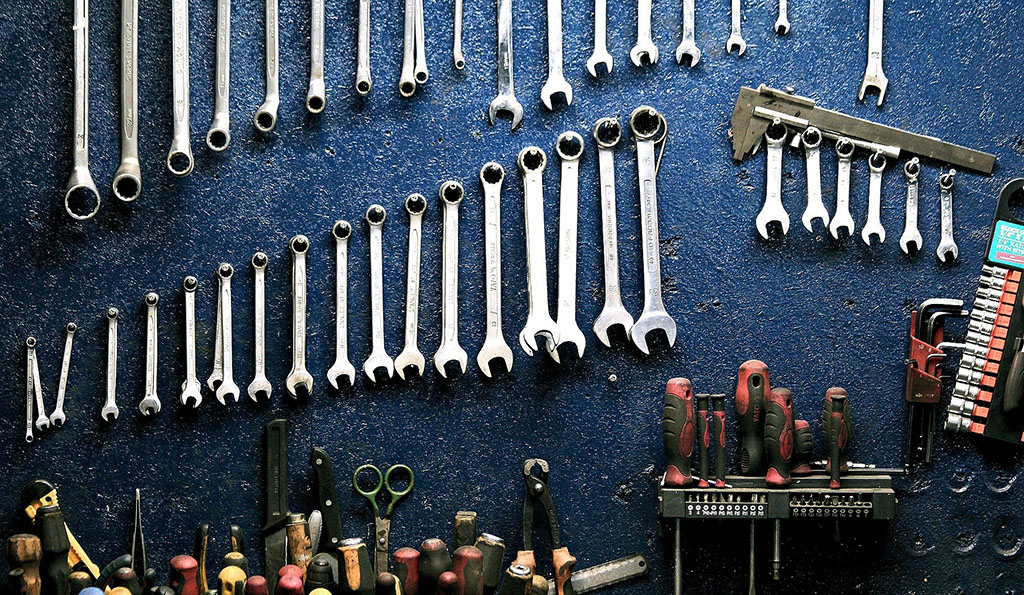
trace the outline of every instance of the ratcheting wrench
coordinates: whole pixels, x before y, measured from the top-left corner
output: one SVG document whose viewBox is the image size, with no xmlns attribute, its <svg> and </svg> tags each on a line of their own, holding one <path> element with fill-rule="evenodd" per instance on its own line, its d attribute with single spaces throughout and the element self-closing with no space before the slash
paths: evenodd
<svg viewBox="0 0 1024 595">
<path fill-rule="evenodd" d="M 447 181 L 442 184 L 438 193 L 442 204 L 443 231 L 442 236 L 442 283 L 441 342 L 433 360 L 436 369 L 443 378 L 448 378 L 447 369 L 452 362 L 458 364 L 461 373 L 465 373 L 468 357 L 464 349 L 460 346 L 458 336 L 458 240 L 459 206 L 464 197 L 464 190 L 461 184 L 456 181 Z"/>
<path fill-rule="evenodd" d="M 953 196 L 955 169 L 951 169 L 946 173 L 942 174 L 939 179 L 941 216 L 941 236 L 936 252 L 939 261 L 948 264 L 958 258 L 958 249 L 953 237 Z"/>
<path fill-rule="evenodd" d="M 275 128 L 277 119 L 280 100 L 279 89 L 279 23 L 278 0 L 265 0 L 265 93 L 264 100 L 254 117 L 254 123 L 257 129 L 264 133 L 269 133 Z"/>
<path fill-rule="evenodd" d="M 420 285 L 422 229 L 422 221 L 427 205 L 426 200 L 421 194 L 413 193 L 406 198 L 405 207 L 409 217 L 409 225 L 405 314 L 405 342 L 403 350 L 394 360 L 395 371 L 402 380 L 406 379 L 406 368 L 413 368 L 418 376 L 422 376 L 425 366 L 425 359 L 418 347 L 418 320 Z"/>
<path fill-rule="evenodd" d="M 614 160 L 614 150 L 621 137 L 621 126 L 616 118 L 602 118 L 595 124 L 593 134 L 597 146 L 599 166 L 602 225 L 605 299 L 603 308 L 593 325 L 594 334 L 604 345 L 611 347 L 608 331 L 614 327 L 621 327 L 624 333 L 628 333 L 635 321 L 622 304 L 619 277 L 619 270 Z"/>
<path fill-rule="evenodd" d="M 106 399 L 101 412 L 101 419 L 106 422 L 111 422 L 118 418 L 119 410 L 116 404 L 117 351 L 118 322 L 119 311 L 113 307 L 109 307 L 106 312 L 106 316 L 108 324 L 106 372 Z"/>
<path fill-rule="evenodd" d="M 677 47 L 675 54 L 676 60 L 678 64 L 688 63 L 690 67 L 696 66 L 700 59 L 702 54 L 695 42 L 695 15 L 694 0 L 683 0 L 683 23 L 682 28 L 683 38 L 681 42 Z"/>
<path fill-rule="evenodd" d="M 247 393 L 252 402 L 257 402 L 261 399 L 269 399 L 272 392 L 272 387 L 266 376 L 265 345 L 266 324 L 265 303 L 265 279 L 266 269 L 269 260 L 267 255 L 262 252 L 256 252 L 250 261 L 254 272 L 254 377 L 247 389 Z"/>
<path fill-rule="evenodd" d="M 357 93 L 362 96 L 368 95 L 372 89 L 372 83 L 370 69 L 370 0 L 358 0 L 357 54 L 356 87 Z"/>
<path fill-rule="evenodd" d="M 489 105 L 488 116 L 492 126 L 499 111 L 509 114 L 512 120 L 511 129 L 513 130 L 521 123 L 523 116 L 523 108 L 516 98 L 514 90 L 513 66 L 512 25 L 512 0 L 498 0 L 497 55 L 496 75 L 497 83 L 497 94 Z"/>
<path fill-rule="evenodd" d="M 174 124 L 172 141 L 166 162 L 169 170 L 174 176 L 183 177 L 191 173 L 194 165 L 190 137 L 190 98 L 189 75 L 189 35 L 188 0 L 171 0 L 172 36 L 172 83 L 173 117 Z"/>
<path fill-rule="evenodd" d="M 564 77 L 562 22 L 562 7 L 561 0 L 547 0 L 547 39 L 548 61 L 548 77 L 541 90 L 541 100 L 546 109 L 553 110 L 552 98 L 557 95 L 563 95 L 566 106 L 571 105 L 573 96 L 572 87 Z"/>
<path fill-rule="evenodd" d="M 134 201 L 140 195 L 142 184 L 138 145 L 138 53 L 137 49 L 138 11 L 138 0 L 121 0 L 121 47 L 120 98 L 121 102 L 120 121 L 120 165 L 113 178 L 112 189 L 115 196 L 120 200 L 126 202 Z"/>
<path fill-rule="evenodd" d="M 523 149 L 518 155 L 517 164 L 523 181 L 524 193 L 524 208 L 526 247 L 526 260 L 528 287 L 528 315 L 526 323 L 519 336 L 520 344 L 526 354 L 532 357 L 538 348 L 536 337 L 540 336 L 546 340 L 549 345 L 558 345 L 558 327 L 550 315 L 548 301 L 545 241 L 544 236 L 543 174 L 546 164 L 546 155 L 540 147 L 531 146 Z"/>
<path fill-rule="evenodd" d="M 309 240 L 302 234 L 293 237 L 288 243 L 292 256 L 292 366 L 285 382 L 286 390 L 292 398 L 308 398 L 313 392 L 313 378 L 307 369 L 306 363 L 307 351 L 306 346 L 307 286 L 306 257 L 309 247 Z"/>
<path fill-rule="evenodd" d="M 629 331 L 630 338 L 643 354 L 649 354 L 647 335 L 653 331 L 663 331 L 669 347 L 673 346 L 676 334 L 676 324 L 666 310 L 663 302 L 657 201 L 656 180 L 659 159 L 655 158 L 656 146 L 661 143 L 663 151 L 667 129 L 667 124 L 663 116 L 652 107 L 640 105 L 630 116 L 630 126 L 637 151 L 638 177 L 641 209 L 640 214 L 643 248 L 645 298 L 642 313 Z"/>
<path fill-rule="evenodd" d="M 820 144 L 823 136 L 818 129 L 812 126 L 806 129 L 801 136 L 801 141 L 804 147 L 805 153 L 807 188 L 807 204 L 802 217 L 802 224 L 809 232 L 813 233 L 813 223 L 814 219 L 820 219 L 824 228 L 828 229 L 830 218 L 828 212 L 823 203 L 820 166 Z"/>
<path fill-rule="evenodd" d="M 791 28 L 791 24 L 788 18 L 788 0 L 779 0 L 779 10 L 777 19 L 774 25 L 774 31 L 780 35 L 787 35 Z"/>
<path fill-rule="evenodd" d="M 65 343 L 60 374 L 58 385 L 55 409 L 49 418 L 50 423 L 53 427 L 58 428 L 63 427 L 66 421 L 66 416 L 64 410 L 65 395 L 70 366 L 70 362 L 74 335 L 77 330 L 77 326 L 73 321 L 66 324 L 66 332 Z"/>
<path fill-rule="evenodd" d="M 183 280 L 185 325 L 185 340 L 186 378 L 182 384 L 180 400 L 182 405 L 198 408 L 202 401 L 201 390 L 201 385 L 197 377 L 196 364 L 196 326 L 195 322 L 196 296 L 198 281 L 196 277 L 189 275 Z"/>
<path fill-rule="evenodd" d="M 510 372 L 513 364 L 513 354 L 504 337 L 502 328 L 501 235 L 501 221 L 500 208 L 501 190 L 505 172 L 501 165 L 495 162 L 489 162 L 482 167 L 479 176 L 484 193 L 485 261 L 485 278 L 487 313 L 487 331 L 485 339 L 477 356 L 477 363 L 483 374 L 490 379 L 492 375 L 491 364 L 496 361 L 504 362 L 506 372 Z"/>
<path fill-rule="evenodd" d="M 35 350 L 36 344 L 36 338 L 31 336 L 26 339 L 27 355 L 29 366 L 27 370 L 31 392 L 30 397 L 31 401 L 34 402 L 35 417 L 34 424 L 36 430 L 41 432 L 49 428 L 50 422 L 45 412 L 45 407 L 43 399 L 42 390 L 37 357 Z M 31 421 L 31 412 L 28 417 Z"/>
<path fill-rule="evenodd" d="M 26 442 L 31 443 L 34 441 L 33 413 L 36 388 L 34 374 L 34 367 L 36 339 L 30 336 L 26 340 L 26 429 L 25 438 Z"/>
<path fill-rule="evenodd" d="M 347 221 L 339 220 L 334 223 L 331 230 L 336 249 L 336 322 L 335 326 L 336 338 L 335 350 L 336 354 L 335 361 L 327 373 L 327 380 L 331 387 L 337 390 L 341 387 L 338 379 L 346 378 L 349 386 L 354 386 L 356 375 L 354 367 L 349 360 L 347 330 L 348 294 L 348 243 L 352 230 L 351 226 Z"/>
<path fill-rule="evenodd" d="M 923 239 L 918 228 L 919 202 L 919 186 L 920 164 L 919 158 L 915 157 L 908 161 L 903 168 L 907 187 L 905 213 L 905 227 L 900 239 L 900 247 L 905 254 L 914 255 L 923 247 Z"/>
<path fill-rule="evenodd" d="M 888 81 L 883 72 L 882 64 L 883 40 L 884 0 L 869 0 L 868 41 L 867 62 L 865 71 L 858 95 L 858 100 L 863 101 L 867 91 L 874 90 L 878 92 L 877 106 L 882 107 L 887 89 Z"/>
<path fill-rule="evenodd" d="M 310 75 L 305 106 L 310 114 L 318 114 L 323 111 L 326 102 L 324 45 L 325 31 L 325 0 L 311 0 L 310 58 Z"/>
<path fill-rule="evenodd" d="M 148 292 L 144 299 L 147 309 L 145 373 L 145 394 L 138 406 L 138 410 L 146 417 L 161 412 L 161 403 L 158 396 L 157 386 L 158 366 L 158 328 L 157 307 L 159 300 L 158 294 L 154 292 Z"/>
<path fill-rule="evenodd" d="M 741 27 L 741 21 L 742 17 L 741 10 L 741 0 L 731 0 L 731 33 L 727 41 L 727 54 L 736 51 L 738 57 L 744 54 L 747 45 L 742 36 Z"/>
<path fill-rule="evenodd" d="M 214 113 L 211 124 L 206 136 L 206 144 L 212 150 L 218 152 L 225 150 L 228 146 L 231 138 L 230 131 L 229 97 L 230 85 L 230 34 L 231 0 L 217 0 L 216 37 Z"/>
<path fill-rule="evenodd" d="M 658 60 L 658 47 L 653 43 L 651 29 L 652 0 L 637 0 L 637 38 L 636 43 L 630 52 L 630 57 L 633 64 L 638 67 L 646 65 L 654 66 Z"/>
<path fill-rule="evenodd" d="M 848 237 L 855 233 L 855 224 L 851 214 L 849 206 L 852 157 L 855 150 L 855 144 L 848 138 L 844 137 L 837 140 L 835 147 L 838 161 L 837 174 L 836 209 L 829 228 L 832 237 L 836 240 L 840 239 L 839 230 L 844 229 Z"/>
<path fill-rule="evenodd" d="M 75 0 L 74 9 L 74 30 L 75 62 L 74 67 L 73 168 L 66 186 L 64 200 L 66 212 L 73 218 L 79 220 L 87 220 L 94 216 L 100 207 L 100 197 L 90 172 L 89 167 L 88 118 L 89 97 L 88 8 L 88 0 Z"/>
<path fill-rule="evenodd" d="M 586 66 L 591 76 L 596 78 L 599 76 L 598 65 L 604 65 L 606 74 L 611 74 L 613 66 L 613 59 L 607 49 L 607 0 L 594 0 L 595 19 L 594 22 L 594 44 L 592 53 L 587 61 Z"/>
<path fill-rule="evenodd" d="M 788 213 L 784 207 L 781 193 L 783 148 L 788 132 L 786 127 L 777 118 L 764 134 L 767 147 L 767 161 L 766 196 L 764 204 L 755 221 L 757 230 L 763 239 L 768 240 L 770 235 L 769 225 L 777 225 L 783 236 L 787 234 L 790 222 Z"/>
<path fill-rule="evenodd" d="M 885 237 L 885 231 L 880 220 L 881 209 L 883 173 L 887 162 L 885 156 L 880 152 L 876 152 L 868 158 L 869 172 L 869 191 L 867 220 L 861 234 L 863 242 L 870 247 L 872 236 L 877 236 L 879 244 L 884 243 Z"/>
<path fill-rule="evenodd" d="M 234 270 L 230 264 L 223 263 L 218 266 L 217 273 L 219 283 L 218 298 L 219 303 L 222 371 L 223 376 L 216 389 L 215 396 L 222 405 L 226 404 L 226 397 L 231 396 L 236 403 L 239 399 L 240 390 L 233 378 L 233 344 L 231 290 L 231 280 Z"/>
<path fill-rule="evenodd" d="M 584 148 L 583 138 L 576 132 L 568 131 L 559 136 L 556 142 L 556 151 L 561 163 L 559 220 L 559 235 L 558 302 L 557 308 L 558 344 L 547 344 L 547 350 L 552 359 L 560 363 L 559 348 L 564 345 L 575 346 L 577 358 L 582 358 L 587 340 L 576 322 L 577 259 L 579 183 L 579 164 Z"/>
<path fill-rule="evenodd" d="M 394 374 L 394 362 L 386 351 L 384 319 L 383 274 L 383 251 L 382 230 L 386 217 L 386 210 L 380 204 L 373 204 L 366 211 L 365 218 L 369 227 L 370 271 L 371 290 L 370 294 L 371 304 L 372 349 L 362 368 L 370 381 L 375 383 L 392 378 Z M 377 374 L 380 369 L 386 374 L 379 380 Z"/>
</svg>

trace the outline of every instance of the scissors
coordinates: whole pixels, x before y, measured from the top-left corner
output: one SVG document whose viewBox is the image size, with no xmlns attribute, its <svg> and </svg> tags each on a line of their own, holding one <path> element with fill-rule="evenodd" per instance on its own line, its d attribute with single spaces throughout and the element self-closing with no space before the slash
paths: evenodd
<svg viewBox="0 0 1024 595">
<path fill-rule="evenodd" d="M 414 483 L 414 474 L 410 467 L 403 464 L 393 465 L 382 474 L 379 468 L 371 464 L 365 464 L 356 469 L 353 475 L 353 486 L 356 492 L 365 497 L 370 503 L 374 512 L 375 536 L 375 573 L 388 572 L 388 563 L 389 549 L 388 545 L 392 511 L 396 504 L 412 491 Z M 391 485 L 391 475 L 396 472 L 408 474 L 408 484 L 405 488 L 398 491 L 394 490 Z M 365 471 L 373 472 L 376 476 L 373 488 L 369 490 L 364 489 L 359 485 L 358 476 Z M 391 498 L 382 514 L 377 501 L 377 497 L 383 491 Z"/>
</svg>

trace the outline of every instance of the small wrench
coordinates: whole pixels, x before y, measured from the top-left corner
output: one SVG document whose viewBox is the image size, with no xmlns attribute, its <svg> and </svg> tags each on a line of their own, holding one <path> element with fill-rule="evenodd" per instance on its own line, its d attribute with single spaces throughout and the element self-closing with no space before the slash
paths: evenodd
<svg viewBox="0 0 1024 595">
<path fill-rule="evenodd" d="M 384 321 L 382 228 L 386 218 L 386 210 L 380 204 L 373 204 L 366 211 L 365 218 L 369 226 L 371 303 L 372 350 L 363 367 L 364 372 L 371 381 L 375 383 L 392 378 L 394 374 L 394 362 L 386 351 Z M 377 374 L 378 370 L 384 370 L 385 376 L 379 380 Z"/>
<path fill-rule="evenodd" d="M 147 417 L 160 412 L 161 404 L 157 392 L 158 350 L 158 329 L 157 306 L 160 297 L 154 292 L 148 292 L 144 299 L 147 311 L 145 372 L 145 394 L 138 407 L 140 413 Z"/>
<path fill-rule="evenodd" d="M 487 378 L 492 377 L 491 365 L 496 361 L 502 361 L 506 372 L 510 372 L 513 364 L 513 353 L 503 336 L 502 323 L 501 240 L 501 216 L 500 212 L 501 190 L 506 171 L 497 162 L 488 162 L 482 168 L 479 175 L 484 194 L 485 260 L 485 279 L 487 311 L 487 333 L 483 344 L 477 356 L 478 367 Z"/>
<path fill-rule="evenodd" d="M 405 208 L 409 217 L 409 225 L 405 314 L 405 342 L 403 350 L 394 360 L 395 371 L 402 380 L 406 380 L 406 368 L 414 368 L 416 375 L 422 376 L 425 366 L 425 359 L 418 347 L 418 321 L 421 263 L 422 221 L 427 204 L 425 199 L 421 194 L 415 193 L 406 197 Z"/>
<path fill-rule="evenodd" d="M 188 0 L 171 0 L 172 38 L 172 69 L 173 133 L 172 141 L 166 162 L 169 170 L 174 176 L 183 177 L 191 173 L 194 165 L 190 137 L 190 98 L 189 75 L 189 29 Z"/>
<path fill-rule="evenodd" d="M 189 275 L 183 281 L 185 320 L 185 343 L 186 365 L 186 378 L 182 385 L 180 400 L 182 405 L 198 408 L 202 401 L 201 385 L 197 377 L 196 366 L 196 328 L 195 324 L 196 294 L 198 286 L 198 281 L 196 277 Z"/>
<path fill-rule="evenodd" d="M 939 176 L 941 217 L 941 236 L 936 252 L 939 261 L 948 264 L 958 258 L 958 249 L 953 237 L 953 197 L 955 169 L 951 169 L 946 173 Z"/>
<path fill-rule="evenodd" d="M 579 163 L 583 154 L 584 144 L 582 136 L 575 132 L 569 131 L 560 135 L 556 141 L 556 154 L 560 157 L 559 234 L 558 303 L 557 308 L 558 344 L 548 344 L 547 350 L 552 359 L 560 363 L 559 349 L 564 345 L 575 346 L 577 358 L 582 358 L 586 344 L 586 338 L 576 322 L 577 258 L 579 195 Z"/>
<path fill-rule="evenodd" d="M 358 0 L 357 58 L 356 85 L 356 90 L 359 95 L 364 96 L 368 95 L 372 89 L 372 84 L 370 68 L 370 0 Z"/>
<path fill-rule="evenodd" d="M 89 144 L 88 140 L 89 100 L 89 82 L 88 21 L 89 15 L 88 0 L 75 0 L 74 9 L 74 32 L 75 60 L 74 69 L 73 168 L 66 186 L 64 201 L 67 213 L 73 218 L 79 220 L 87 220 L 94 216 L 100 207 L 100 197 L 89 169 Z"/>
<path fill-rule="evenodd" d="M 138 146 L 138 53 L 137 49 L 138 11 L 138 0 L 121 0 L 121 65 L 120 82 L 121 86 L 120 139 L 120 165 L 113 178 L 112 189 L 116 197 L 123 202 L 132 202 L 141 194 L 141 173 Z"/>
<path fill-rule="evenodd" d="M 513 66 L 512 19 L 512 0 L 498 0 L 497 55 L 496 75 L 497 83 L 497 94 L 489 105 L 488 116 L 492 126 L 499 111 L 510 115 L 512 120 L 511 129 L 515 130 L 521 122 L 523 117 L 523 108 L 516 98 L 514 90 Z"/>
<path fill-rule="evenodd" d="M 868 41 L 867 62 L 865 71 L 858 95 L 858 100 L 863 101 L 867 91 L 873 90 L 878 92 L 877 106 L 881 107 L 884 101 L 888 83 L 888 79 L 883 72 L 882 64 L 883 40 L 884 0 L 869 0 Z"/>
<path fill-rule="evenodd" d="M 594 126 L 593 135 L 597 146 L 599 165 L 601 205 L 605 297 L 603 309 L 593 324 L 593 330 L 598 339 L 607 347 L 611 347 L 608 331 L 614 327 L 620 327 L 625 334 L 631 329 L 635 321 L 622 304 L 619 274 L 614 158 L 614 150 L 621 138 L 621 126 L 616 118 L 601 118 Z"/>
<path fill-rule="evenodd" d="M 230 34 L 231 0 L 217 0 L 216 33 L 216 53 L 215 57 L 214 112 L 211 124 L 206 136 L 206 144 L 212 151 L 219 152 L 225 150 L 231 141 L 230 128 L 229 99 L 230 85 Z"/>
<path fill-rule="evenodd" d="M 865 245 L 871 246 L 871 236 L 877 236 L 880 244 L 885 241 L 885 231 L 880 220 L 882 193 L 882 185 L 883 173 L 886 166 L 886 158 L 880 151 L 868 157 L 869 173 L 869 198 L 867 220 L 861 235 Z"/>
<path fill-rule="evenodd" d="M 26 340 L 26 428 L 25 439 L 27 443 L 32 443 L 35 439 L 34 435 L 33 416 L 35 393 L 34 365 L 36 338 L 29 336 Z"/>
<path fill-rule="evenodd" d="M 217 270 L 219 285 L 219 300 L 221 347 L 223 371 L 223 378 L 215 392 L 216 398 L 222 405 L 226 404 L 226 397 L 231 396 L 235 402 L 239 402 L 240 390 L 233 379 L 233 349 L 231 279 L 233 275 L 233 268 L 230 264 L 222 263 Z"/>
<path fill-rule="evenodd" d="M 855 145 L 849 138 L 843 137 L 837 140 L 835 147 L 838 161 L 837 174 L 836 211 L 829 228 L 833 239 L 840 240 L 840 229 L 845 230 L 847 236 L 852 236 L 855 231 L 855 224 L 851 214 L 849 205 L 852 156 L 855 150 Z"/>
<path fill-rule="evenodd" d="M 546 109 L 553 110 L 553 96 L 562 95 L 567 106 L 572 104 L 573 92 L 571 86 L 564 77 L 562 21 L 562 7 L 561 0 L 547 0 L 547 42 L 548 64 L 548 77 L 541 90 L 541 100 Z"/>
<path fill-rule="evenodd" d="M 803 226 L 810 232 L 814 232 L 812 223 L 816 219 L 820 219 L 824 228 L 828 229 L 830 218 L 827 210 L 823 204 L 820 165 L 820 145 L 822 138 L 821 132 L 817 128 L 810 126 L 802 133 L 801 138 L 805 153 L 807 188 L 807 205 L 802 217 Z"/>
<path fill-rule="evenodd" d="M 755 221 L 757 230 L 763 239 L 768 240 L 772 232 L 768 225 L 777 226 L 782 236 L 787 235 L 790 221 L 788 213 L 785 209 L 782 200 L 782 169 L 783 147 L 789 131 L 777 118 L 764 134 L 767 146 L 767 163 L 766 196 L 764 204 Z"/>
<path fill-rule="evenodd" d="M 415 93 L 417 86 L 414 74 L 416 45 L 415 38 L 417 10 L 416 5 L 416 0 L 404 0 L 403 37 L 403 60 L 399 83 L 399 92 L 402 97 L 410 97 Z"/>
<path fill-rule="evenodd" d="M 265 252 L 256 252 L 251 259 L 254 275 L 254 377 L 247 389 L 248 396 L 254 402 L 269 399 L 272 393 L 272 386 L 266 376 L 265 346 L 266 330 L 265 297 L 265 274 L 269 259 Z"/>
<path fill-rule="evenodd" d="M 107 345 L 106 380 L 106 400 L 101 412 L 101 419 L 108 423 L 117 419 L 119 412 L 116 402 L 117 356 L 118 317 L 120 312 L 114 307 L 109 307 L 106 312 L 108 326 Z"/>
<path fill-rule="evenodd" d="M 594 46 L 591 56 L 588 58 L 586 66 L 591 76 L 596 78 L 599 76 L 598 65 L 602 65 L 605 67 L 604 72 L 610 75 L 613 67 L 613 59 L 607 49 L 607 0 L 594 0 L 595 13 L 594 26 Z"/>
<path fill-rule="evenodd" d="M 774 25 L 774 31 L 780 35 L 787 35 L 791 28 L 791 24 L 788 18 L 788 0 L 779 0 L 779 10 L 777 19 Z"/>
<path fill-rule="evenodd" d="M 923 239 L 918 228 L 919 202 L 919 185 L 920 165 L 919 158 L 914 157 L 905 164 L 904 171 L 907 188 L 905 214 L 905 227 L 900 239 L 900 247 L 905 254 L 914 255 L 923 247 Z"/>
<path fill-rule="evenodd" d="M 531 146 L 523 149 L 518 155 L 517 164 L 523 181 L 524 193 L 524 208 L 526 247 L 526 260 L 528 287 L 528 315 L 526 323 L 519 336 L 520 345 L 526 354 L 532 357 L 539 348 L 535 337 L 540 336 L 546 340 L 548 345 L 558 345 L 558 326 L 550 316 L 548 300 L 545 239 L 544 231 L 543 174 L 546 164 L 546 155 L 540 147 Z"/>
<path fill-rule="evenodd" d="M 689 67 L 695 67 L 699 61 L 702 54 L 695 42 L 695 13 L 694 0 L 683 0 L 683 23 L 682 28 L 683 38 L 681 42 L 677 47 L 675 54 L 676 60 L 678 64 L 688 63 Z"/>
<path fill-rule="evenodd" d="M 280 101 L 279 86 L 279 21 L 278 0 L 265 0 L 265 93 L 264 100 L 254 117 L 254 124 L 259 131 L 266 133 L 272 132 L 276 125 Z"/>
<path fill-rule="evenodd" d="M 429 78 L 429 73 L 426 62 L 425 37 L 424 12 L 423 0 L 415 0 L 416 10 L 415 33 L 416 49 L 415 78 L 418 84 L 425 84 Z"/>
<path fill-rule="evenodd" d="M 445 181 L 439 189 L 439 198 L 442 204 L 443 233 L 442 238 L 442 314 L 442 332 L 441 343 L 433 358 L 435 367 L 442 378 L 448 378 L 447 368 L 453 363 L 458 364 L 461 373 L 465 373 L 468 357 L 466 351 L 460 346 L 458 336 L 458 270 L 459 266 L 458 253 L 459 207 L 464 197 L 464 190 L 461 184 L 456 181 Z"/>
<path fill-rule="evenodd" d="M 326 101 L 325 92 L 325 40 L 325 0 L 311 0 L 310 58 L 310 78 L 307 91 L 306 104 L 307 111 L 312 114 L 318 114 L 323 111 Z"/>
<path fill-rule="evenodd" d="M 63 427 L 66 421 L 66 415 L 64 411 L 64 406 L 67 382 L 69 373 L 74 333 L 77 331 L 77 325 L 73 322 L 68 322 L 65 328 L 66 332 L 64 350 L 58 386 L 55 409 L 49 418 L 50 423 L 53 427 L 58 428 Z"/>
<path fill-rule="evenodd" d="M 462 48 L 463 12 L 463 0 L 455 0 L 454 5 L 454 21 L 453 44 L 453 61 L 454 67 L 458 70 L 463 70 L 465 67 L 465 59 Z"/>
<path fill-rule="evenodd" d="M 218 297 L 216 305 L 215 322 L 215 332 L 214 361 L 211 373 L 207 380 L 207 385 L 210 391 L 216 391 L 223 379 L 223 355 L 222 340 L 223 336 L 222 329 L 222 304 L 218 293 Z"/>
<path fill-rule="evenodd" d="M 653 43 L 651 29 L 652 0 L 638 0 L 637 7 L 638 14 L 637 23 L 637 40 L 630 52 L 630 57 L 633 64 L 638 67 L 646 65 L 654 66 L 658 60 L 658 47 Z"/>
<path fill-rule="evenodd" d="M 300 234 L 293 237 L 288 244 L 292 256 L 292 366 L 285 382 L 287 391 L 292 398 L 308 398 L 313 392 L 313 376 L 308 372 L 306 364 L 307 350 L 306 345 L 307 287 L 306 256 L 310 244 L 306 236 Z"/>
<path fill-rule="evenodd" d="M 27 353 L 30 363 L 31 370 L 30 374 L 31 378 L 32 395 L 36 417 L 34 423 L 35 429 L 40 432 L 48 429 L 50 425 L 50 421 L 45 412 L 45 407 L 43 399 L 37 356 L 35 352 L 36 340 L 33 336 L 26 339 Z"/>
<path fill-rule="evenodd" d="M 343 377 L 347 379 L 349 386 L 354 386 L 356 374 L 354 367 L 350 362 L 348 354 L 347 323 L 348 299 L 348 260 L 347 253 L 348 243 L 352 230 L 351 226 L 347 221 L 339 220 L 334 223 L 331 230 L 336 249 L 336 358 L 327 374 L 328 384 L 337 391 L 340 387 L 339 379 Z"/>
<path fill-rule="evenodd" d="M 727 53 L 737 52 L 738 57 L 743 55 L 746 49 L 747 45 L 742 36 L 741 25 L 742 13 L 741 0 L 731 0 L 731 33 L 727 41 Z"/>
</svg>

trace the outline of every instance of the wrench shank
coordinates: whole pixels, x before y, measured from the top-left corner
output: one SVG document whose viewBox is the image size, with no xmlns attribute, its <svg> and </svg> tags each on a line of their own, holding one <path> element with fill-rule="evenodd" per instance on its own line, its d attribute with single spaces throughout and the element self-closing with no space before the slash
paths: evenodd
<svg viewBox="0 0 1024 595">
<path fill-rule="evenodd" d="M 405 319 L 405 346 L 414 348 L 418 342 L 418 320 L 420 285 L 422 229 L 422 213 L 418 214 L 410 214 L 409 241 L 407 263 L 406 304 Z"/>
<path fill-rule="evenodd" d="M 641 231 L 644 266 L 645 305 L 644 310 L 664 310 L 661 291 L 661 283 L 660 250 L 656 191 L 655 189 L 656 165 L 655 146 L 653 141 L 641 141 L 636 143 L 638 165 L 641 209 Z"/>
<path fill-rule="evenodd" d="M 578 199 L 579 171 L 579 160 L 569 161 L 563 160 L 561 167 L 559 222 L 560 229 L 559 246 L 558 295 L 557 320 L 564 329 L 571 320 L 575 327 L 576 307 L 577 269 Z"/>
<path fill-rule="evenodd" d="M 605 308 L 622 306 L 619 273 L 616 202 L 614 162 L 614 152 L 609 149 L 598 149 L 601 204 L 605 298 Z"/>
<path fill-rule="evenodd" d="M 442 285 L 442 345 L 454 345 L 458 343 L 458 222 L 459 216 L 458 205 L 443 202 L 443 220 Z"/>
</svg>

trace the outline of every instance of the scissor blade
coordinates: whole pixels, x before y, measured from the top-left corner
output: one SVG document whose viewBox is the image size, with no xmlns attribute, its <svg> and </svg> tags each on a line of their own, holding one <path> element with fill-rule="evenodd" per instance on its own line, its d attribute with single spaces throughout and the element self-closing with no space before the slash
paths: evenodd
<svg viewBox="0 0 1024 595">
<path fill-rule="evenodd" d="M 323 524 L 323 520 L 321 511 L 315 510 L 310 513 L 307 521 L 309 530 L 311 545 L 311 551 L 315 553 L 318 551 L 318 546 L 321 539 Z"/>
<path fill-rule="evenodd" d="M 375 565 L 374 570 L 376 574 L 389 571 L 389 547 L 390 519 L 386 518 L 375 518 L 375 531 L 376 535 L 375 544 Z"/>
</svg>

